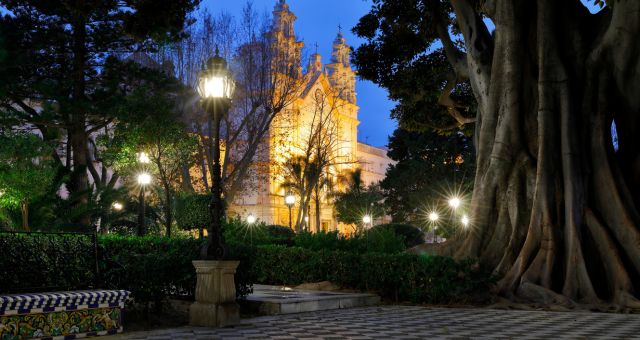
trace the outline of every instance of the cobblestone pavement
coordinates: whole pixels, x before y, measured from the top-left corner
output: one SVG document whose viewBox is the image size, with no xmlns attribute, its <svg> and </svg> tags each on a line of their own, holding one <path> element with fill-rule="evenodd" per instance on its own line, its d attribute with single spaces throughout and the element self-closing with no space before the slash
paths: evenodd
<svg viewBox="0 0 640 340">
<path fill-rule="evenodd" d="M 139 332 L 110 337 L 112 339 L 152 339 L 156 340 L 181 339 L 489 339 L 502 338 L 525 339 L 555 339 L 559 338 L 582 339 L 640 339 L 640 315 L 630 315 L 597 313 L 526 311 L 479 309 L 439 308 L 412 306 L 378 306 L 335 310 L 246 319 L 238 326 L 220 329 L 214 329 L 187 327 L 147 332 Z"/>
</svg>

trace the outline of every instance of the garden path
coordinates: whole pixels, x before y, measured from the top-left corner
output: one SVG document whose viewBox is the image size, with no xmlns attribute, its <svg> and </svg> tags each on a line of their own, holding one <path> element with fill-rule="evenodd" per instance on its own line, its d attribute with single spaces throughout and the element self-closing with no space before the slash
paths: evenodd
<svg viewBox="0 0 640 340">
<path fill-rule="evenodd" d="M 568 338 L 575 339 L 640 339 L 640 315 L 579 312 L 560 312 L 454 308 L 441 308 L 414 306 L 376 306 L 334 310 L 244 319 L 240 325 L 230 328 L 214 329 L 187 327 L 146 332 L 129 333 L 110 337 L 106 340 L 127 339 L 169 340 L 174 339 L 431 339 L 462 339 L 475 338 L 492 339 L 499 338 L 532 339 Z"/>
</svg>

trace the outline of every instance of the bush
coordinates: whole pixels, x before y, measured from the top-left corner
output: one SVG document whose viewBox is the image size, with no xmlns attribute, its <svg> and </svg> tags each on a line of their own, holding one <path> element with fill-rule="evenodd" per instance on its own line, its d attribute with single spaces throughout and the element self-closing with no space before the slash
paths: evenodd
<svg viewBox="0 0 640 340">
<path fill-rule="evenodd" d="M 210 217 L 209 206 L 211 198 L 211 194 L 183 193 L 176 197 L 175 205 L 174 209 L 176 222 L 181 229 L 188 230 L 192 230 L 194 229 L 202 231 L 208 225 Z"/>
<path fill-rule="evenodd" d="M 393 231 L 397 235 L 401 235 L 404 239 L 404 243 L 406 248 L 411 248 L 417 245 L 424 243 L 424 235 L 423 231 L 419 228 L 412 225 L 407 224 L 393 223 L 388 224 L 382 224 L 374 226 L 372 229 L 373 230 L 387 229 Z"/>
<path fill-rule="evenodd" d="M 437 303 L 468 302 L 472 300 L 480 293 L 487 292 L 491 282 L 489 272 L 481 268 L 473 260 L 456 261 L 448 257 L 430 256 L 422 256 L 404 253 L 389 254 L 375 253 L 357 254 L 352 252 L 336 251 L 314 251 L 297 247 L 271 246 L 257 246 L 257 254 L 250 269 L 254 272 L 258 283 L 278 285 L 282 284 L 295 285 L 306 282 L 330 281 L 346 288 L 375 291 L 384 297 L 398 301 L 409 301 L 421 303 Z"/>
<path fill-rule="evenodd" d="M 169 296 L 181 296 L 190 298 L 194 296 L 196 279 L 195 270 L 191 262 L 199 258 L 200 250 L 204 240 L 189 238 L 143 237 L 110 236 L 99 237 L 99 242 L 101 257 L 102 277 L 108 287 L 129 290 L 136 301 L 142 303 L 152 302 L 159 305 Z M 240 298 L 250 293 L 254 278 L 246 268 L 250 263 L 250 258 L 254 256 L 250 248 L 238 245 L 230 247 L 228 254 L 229 259 L 241 260 L 236 277 L 236 293 Z"/>
<path fill-rule="evenodd" d="M 390 253 L 396 253 L 405 250 L 404 241 L 403 237 L 395 234 L 392 230 L 384 229 L 373 229 L 360 234 L 353 235 L 349 237 L 340 234 L 336 231 L 315 233 L 303 232 L 296 234 L 294 240 L 295 246 L 315 251 L 326 250 L 336 250 L 348 252 L 363 253 L 371 252 Z"/>
</svg>

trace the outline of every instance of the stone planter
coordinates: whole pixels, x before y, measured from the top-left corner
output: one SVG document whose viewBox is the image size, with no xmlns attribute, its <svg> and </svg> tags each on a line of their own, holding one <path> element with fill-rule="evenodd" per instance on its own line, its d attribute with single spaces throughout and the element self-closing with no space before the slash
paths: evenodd
<svg viewBox="0 0 640 340">
<path fill-rule="evenodd" d="M 195 297 L 195 302 L 189 307 L 190 326 L 217 327 L 223 327 L 238 324 L 240 319 L 239 314 L 239 306 L 236 302 L 236 294 L 234 277 L 239 261 L 193 261 L 193 264 L 196 269 L 197 279 Z"/>
</svg>

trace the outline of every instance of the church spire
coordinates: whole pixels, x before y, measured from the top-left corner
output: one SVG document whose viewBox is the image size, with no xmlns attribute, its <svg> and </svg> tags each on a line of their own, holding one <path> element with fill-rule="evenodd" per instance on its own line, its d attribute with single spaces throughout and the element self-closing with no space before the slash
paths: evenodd
<svg viewBox="0 0 640 340">
<path fill-rule="evenodd" d="M 272 41 L 272 48 L 275 50 L 273 54 L 276 58 L 274 67 L 280 71 L 278 72 L 289 73 L 293 69 L 297 73 L 296 76 L 302 75 L 301 58 L 301 50 L 305 43 L 296 40 L 294 29 L 294 24 L 297 18 L 290 10 L 288 4 L 283 0 L 278 0 L 275 5 L 273 13 L 273 24 L 271 33 Z M 281 60 L 283 58 L 286 60 Z"/>
<path fill-rule="evenodd" d="M 355 88 L 355 73 L 351 67 L 349 58 L 351 50 L 346 41 L 339 25 L 339 31 L 333 43 L 333 47 L 331 61 L 332 63 L 327 65 L 329 79 L 333 87 L 339 91 L 339 95 L 341 98 L 354 104 L 356 103 Z"/>
</svg>

